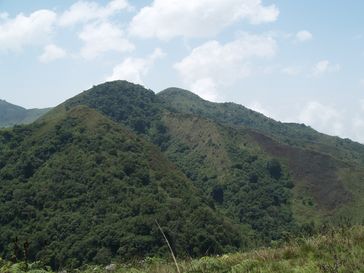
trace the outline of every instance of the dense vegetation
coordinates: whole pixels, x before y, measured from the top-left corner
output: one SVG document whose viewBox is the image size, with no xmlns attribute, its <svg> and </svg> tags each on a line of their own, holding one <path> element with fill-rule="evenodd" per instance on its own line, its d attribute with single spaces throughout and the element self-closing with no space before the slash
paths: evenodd
<svg viewBox="0 0 364 273">
<path fill-rule="evenodd" d="M 247 227 L 247 231 L 255 238 L 255 242 L 269 243 L 273 240 L 280 240 L 285 233 L 294 231 L 296 227 L 290 205 L 291 194 L 290 190 L 293 186 L 291 179 L 279 161 L 260 152 L 257 146 L 247 141 L 247 136 L 244 132 L 224 127 L 203 119 L 171 114 L 163 118 L 170 135 L 170 140 L 166 148 L 165 153 L 194 183 L 200 189 L 213 201 L 216 208 L 234 221 Z"/>
<path fill-rule="evenodd" d="M 364 227 L 349 228 L 333 230 L 314 237 L 303 237 L 292 240 L 279 247 L 266 248 L 244 253 L 235 253 L 212 257 L 204 257 L 199 259 L 184 261 L 178 261 L 180 272 L 187 273 L 289 273 L 293 272 L 306 273 L 360 273 L 364 272 Z M 116 264 L 107 268 L 116 268 L 111 272 L 120 273 L 168 273 L 177 272 L 174 264 L 163 259 L 147 258 L 141 263 L 134 265 Z M 0 260 L 0 272 L 12 272 L 23 273 L 26 267 L 25 263 L 12 264 Z M 105 266 L 86 266 L 75 272 L 82 273 L 98 273 L 105 272 Z M 44 273 L 51 272 L 39 263 L 29 264 L 30 273 Z"/>
<path fill-rule="evenodd" d="M 48 109 L 30 109 L 28 110 L 23 108 L 19 106 L 14 105 L 2 100 L 0 100 L 0 127 L 10 127 L 17 124 L 28 124 L 32 122 L 50 110 Z"/>
<path fill-rule="evenodd" d="M 0 252 L 2 256 L 9 259 L 13 255 L 14 241 L 17 237 L 21 243 L 29 241 L 29 259 L 40 260 L 56 268 L 64 266 L 76 267 L 86 262 L 107 263 L 114 257 L 126 259 L 155 255 L 165 255 L 168 250 L 155 223 L 156 219 L 164 229 L 176 253 L 181 256 L 195 256 L 207 253 L 214 254 L 239 248 L 241 244 L 240 230 L 207 206 L 188 179 L 164 158 L 156 148 L 122 127 L 113 123 L 96 112 L 84 107 L 76 107 L 54 119 L 40 122 L 31 126 L 17 127 L 12 130 L 5 130 L 0 133 L 0 242 Z"/>
<path fill-rule="evenodd" d="M 29 241 L 29 259 L 41 261 L 55 268 L 76 267 L 86 263 L 106 264 L 113 260 L 139 260 L 146 256 L 161 257 L 168 255 L 168 249 L 155 221 L 160 223 L 178 258 L 208 255 L 278 243 L 303 231 L 311 232 L 314 226 L 329 217 L 347 216 L 358 222 L 364 221 L 363 145 L 320 134 L 303 125 L 279 123 L 238 105 L 209 103 L 185 90 L 169 89 L 157 95 L 141 86 L 122 81 L 115 81 L 96 86 L 65 102 L 49 112 L 33 124 L 0 130 L 0 255 L 7 259 L 22 258 L 22 251 L 14 254 L 15 238 L 20 243 Z"/>
<path fill-rule="evenodd" d="M 265 243 L 282 238 L 284 233 L 292 232 L 295 226 L 290 207 L 290 189 L 293 185 L 279 163 L 257 151 L 257 146 L 240 146 L 242 140 L 246 142 L 245 135 L 228 128 L 220 126 L 202 119 L 198 120 L 194 116 L 173 114 L 168 111 L 162 101 L 151 91 L 140 86 L 125 82 L 113 82 L 97 86 L 67 101 L 62 107 L 68 109 L 78 105 L 85 105 L 101 112 L 115 121 L 128 126 L 137 133 L 142 134 L 159 146 L 173 163 L 184 172 L 205 195 L 219 211 L 235 222 L 243 225 L 245 232 L 255 239 L 250 241 Z M 269 166 L 271 161 L 276 163 L 278 172 Z M 238 140 L 235 135 L 242 135 Z"/>
<path fill-rule="evenodd" d="M 228 103 L 219 104 L 205 101 L 188 91 L 174 88 L 166 90 L 156 95 L 140 86 L 121 81 L 99 85 L 66 102 L 62 107 L 70 107 L 74 105 L 86 105 L 127 126 L 159 146 L 169 159 L 183 169 L 185 173 L 208 197 L 213 187 L 220 185 L 225 178 L 237 170 L 233 167 L 231 151 L 243 149 L 247 153 L 254 157 L 258 154 L 265 160 L 276 157 L 283 166 L 283 179 L 291 178 L 289 183 L 282 183 L 288 186 L 293 182 L 294 186 L 292 202 L 293 212 L 297 220 L 306 223 L 317 220 L 325 216 L 335 215 L 341 208 L 364 207 L 364 199 L 348 189 L 360 187 L 363 191 L 362 163 L 364 156 L 364 146 L 354 142 L 321 134 L 304 125 L 280 123 L 239 105 Z M 204 133 L 203 137 L 192 137 L 201 135 L 195 133 L 200 126 L 189 127 L 184 125 L 195 122 L 196 118 L 210 122 L 212 126 L 200 128 Z M 217 157 L 228 154 L 221 164 L 200 158 L 214 151 L 214 146 L 221 150 L 216 151 Z M 224 168 L 225 175 L 220 173 L 220 179 L 209 179 L 207 184 L 202 169 L 207 170 L 212 178 L 217 166 Z M 200 145 L 213 136 L 222 135 L 213 145 Z M 255 167 L 245 165 L 243 172 L 248 175 Z M 355 212 L 355 220 L 359 222 L 364 221 L 363 216 Z M 283 194 L 279 199 L 283 201 L 287 199 L 283 189 L 279 191 Z M 141 117 L 145 121 L 142 126 L 137 126 Z M 218 133 L 211 131 L 213 126 L 221 126 L 216 129 Z M 235 135 L 241 135 L 239 141 L 233 139 Z M 285 217 L 288 226 L 291 219 Z M 264 172 L 264 168 L 256 171 L 260 173 Z M 191 138 L 194 142 L 186 145 Z M 230 134 L 222 133 L 230 129 Z M 170 119 L 172 113 L 177 117 Z M 199 187 L 203 184 L 209 188 Z M 284 214 L 289 215 L 287 209 Z M 201 148 L 197 152 L 196 147 Z M 352 179 L 346 179 L 350 175 Z M 245 149 L 244 145 L 250 149 Z"/>
<path fill-rule="evenodd" d="M 235 134 L 242 135 L 241 131 L 245 132 L 245 139 L 240 143 L 252 145 L 256 144 L 254 149 L 279 160 L 281 164 L 285 166 L 291 176 L 291 180 L 294 184 L 291 202 L 295 219 L 301 223 L 318 222 L 327 217 L 335 217 L 339 215 L 349 215 L 358 223 L 364 222 L 364 216 L 361 212 L 364 208 L 364 200 L 363 196 L 364 188 L 363 168 L 364 158 L 364 145 L 348 140 L 322 134 L 302 124 L 286 123 L 277 122 L 258 113 L 233 103 L 214 103 L 203 100 L 191 92 L 176 88 L 170 88 L 159 93 L 158 96 L 165 108 L 180 115 L 198 117 L 209 120 L 220 125 L 227 126 L 237 130 Z"/>
</svg>

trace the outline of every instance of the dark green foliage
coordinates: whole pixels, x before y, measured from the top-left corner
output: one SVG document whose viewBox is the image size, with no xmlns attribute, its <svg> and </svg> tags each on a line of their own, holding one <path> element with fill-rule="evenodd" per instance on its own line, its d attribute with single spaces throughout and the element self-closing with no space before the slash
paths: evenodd
<svg viewBox="0 0 364 273">
<path fill-rule="evenodd" d="M 113 120 L 124 124 L 139 134 L 145 134 L 155 124 L 156 129 L 159 133 L 163 129 L 158 121 L 160 118 L 161 109 L 158 100 L 153 91 L 147 90 L 141 86 L 124 81 L 116 81 L 96 86 L 65 102 L 65 105 L 67 109 L 77 105 L 84 105 L 97 110 Z"/>
<path fill-rule="evenodd" d="M 286 243 L 273 247 L 256 249 L 248 252 L 242 252 L 230 253 L 220 256 L 203 257 L 199 259 L 178 260 L 180 271 L 186 273 L 223 273 L 227 272 L 272 273 L 290 273 L 294 272 L 305 273 L 334 273 L 338 272 L 343 273 L 363 273 L 364 263 L 363 257 L 364 253 L 364 226 L 356 226 L 343 229 L 330 229 L 312 237 L 306 237 L 292 238 Z M 158 258 L 148 258 L 135 264 L 115 264 L 115 270 L 105 270 L 105 265 L 86 265 L 76 271 L 80 273 L 102 273 L 106 272 L 125 273 L 147 273 L 176 272 L 176 266 L 172 261 Z M 55 272 L 45 268 L 41 263 L 33 263 L 29 265 L 29 270 L 25 270 L 25 264 L 20 262 L 14 264 L 0 259 L 0 272 L 35 273 L 50 273 Z"/>
<path fill-rule="evenodd" d="M 100 248 L 97 252 L 93 259 L 93 262 L 100 265 L 105 265 L 110 264 L 111 261 L 113 256 L 112 255 L 111 249 L 103 247 L 105 248 Z"/>
<path fill-rule="evenodd" d="M 52 120 L 46 120 L 27 127 L 17 127 L 10 131 L 0 131 L 0 255 L 10 258 L 12 251 L 12 240 L 16 237 L 23 241 L 27 239 L 31 242 L 29 250 L 31 260 L 40 260 L 57 268 L 65 266 L 74 267 L 87 262 L 108 263 L 111 259 L 126 260 L 157 255 L 168 255 L 168 250 L 154 220 L 159 222 L 170 239 L 178 256 L 204 255 L 207 250 L 206 245 L 212 245 L 208 253 L 215 254 L 241 247 L 241 236 L 237 228 L 208 207 L 190 182 L 164 158 L 156 148 L 122 127 L 111 122 L 94 111 L 84 107 L 76 107 Z M 195 239 L 191 234 L 199 234 L 204 240 L 204 244 Z M 208 218 L 208 228 L 206 229 L 207 222 L 201 221 L 201 214 Z"/>
<path fill-rule="evenodd" d="M 280 164 L 278 160 L 277 159 L 273 159 L 267 162 L 267 168 L 272 178 L 277 179 L 279 179 L 282 175 L 282 169 Z"/>
<path fill-rule="evenodd" d="M 220 185 L 215 185 L 212 190 L 211 195 L 215 202 L 219 203 L 217 204 L 222 204 L 224 201 L 224 190 L 222 186 Z"/>
</svg>

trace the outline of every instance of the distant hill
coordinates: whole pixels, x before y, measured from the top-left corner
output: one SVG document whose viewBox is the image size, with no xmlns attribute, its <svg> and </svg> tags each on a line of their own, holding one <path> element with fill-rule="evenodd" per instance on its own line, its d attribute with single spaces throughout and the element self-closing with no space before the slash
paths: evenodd
<svg viewBox="0 0 364 273">
<path fill-rule="evenodd" d="M 3 100 L 0 100 L 0 127 L 10 127 L 14 125 L 24 124 L 28 124 L 31 123 L 50 110 L 50 108 L 44 109 L 26 109 L 22 107 L 15 105 L 14 105 Z"/>
<path fill-rule="evenodd" d="M 141 86 L 124 81 L 116 81 L 98 85 L 64 102 L 29 125 L 0 130 L 0 256 L 8 257 L 12 256 L 12 239 L 31 240 L 31 259 L 44 261 L 56 268 L 67 265 L 72 267 L 86 263 L 106 263 L 113 259 L 133 260 L 149 256 L 166 256 L 168 250 L 154 220 L 160 223 L 178 256 L 200 256 L 271 244 L 319 224 L 344 217 L 354 222 L 362 222 L 364 205 L 364 149 L 362 144 L 322 134 L 304 125 L 281 123 L 239 105 L 231 103 L 214 103 L 206 101 L 186 90 L 171 88 L 157 94 Z"/>
</svg>

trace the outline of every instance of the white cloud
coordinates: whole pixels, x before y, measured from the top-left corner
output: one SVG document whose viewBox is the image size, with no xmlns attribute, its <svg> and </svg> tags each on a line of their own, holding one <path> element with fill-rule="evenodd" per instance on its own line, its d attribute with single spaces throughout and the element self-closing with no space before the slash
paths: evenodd
<svg viewBox="0 0 364 273">
<path fill-rule="evenodd" d="M 298 120 L 303 123 L 312 127 L 322 132 L 333 135 L 342 135 L 343 131 L 344 122 L 342 113 L 332 106 L 324 105 L 316 101 L 312 101 L 307 104 L 303 109 L 299 115 Z"/>
<path fill-rule="evenodd" d="M 314 101 L 308 102 L 300 107 L 300 103 L 294 106 L 286 107 L 282 104 L 281 107 L 267 108 L 258 101 L 254 101 L 247 105 L 248 108 L 261 113 L 267 116 L 283 122 L 294 122 L 303 123 L 311 127 L 320 132 L 345 138 L 350 138 L 356 141 L 358 141 L 364 144 L 364 120 L 363 116 L 364 112 L 364 99 L 357 104 L 355 109 L 347 109 L 344 105 L 340 106 L 336 105 L 329 105 Z"/>
<path fill-rule="evenodd" d="M 312 40 L 313 36 L 310 32 L 306 30 L 303 30 L 296 33 L 296 40 L 299 42 L 306 42 Z"/>
<path fill-rule="evenodd" d="M 52 32 L 54 24 L 56 20 L 56 15 L 53 11 L 47 10 L 39 10 L 32 13 L 28 16 L 26 16 L 23 14 L 19 14 L 14 18 L 8 18 L 8 16 L 3 15 L 2 21 L 0 21 L 0 51 L 17 51 L 22 50 L 25 46 L 36 45 L 40 45 L 46 42 Z"/>
<path fill-rule="evenodd" d="M 216 84 L 212 78 L 202 78 L 192 83 L 190 87 L 193 92 L 194 92 L 202 98 L 209 101 L 216 101 L 220 98 L 219 97 Z"/>
<path fill-rule="evenodd" d="M 193 49 L 189 56 L 174 65 L 175 68 L 179 73 L 184 83 L 191 89 L 196 88 L 199 93 L 208 92 L 217 98 L 216 93 L 219 87 L 231 85 L 237 80 L 249 76 L 252 71 L 252 66 L 250 62 L 255 58 L 268 58 L 274 56 L 276 51 L 276 42 L 272 37 L 265 35 L 253 35 L 245 33 L 235 40 L 226 44 L 222 44 L 217 41 L 210 41 L 198 47 Z M 210 90 L 201 90 L 207 86 Z"/>
<path fill-rule="evenodd" d="M 332 64 L 327 60 L 323 60 L 321 61 L 320 61 L 313 67 L 312 72 L 313 76 L 318 77 L 327 73 L 337 72 L 341 70 L 341 68 L 339 64 Z"/>
<path fill-rule="evenodd" d="M 53 44 L 48 44 L 50 45 L 45 46 L 43 53 L 39 57 L 39 61 L 43 63 L 48 63 L 55 60 L 64 58 L 68 54 L 66 54 L 65 50 Z"/>
<path fill-rule="evenodd" d="M 109 2 L 106 6 L 101 6 L 96 2 L 83 1 L 79 1 L 74 4 L 66 11 L 60 16 L 59 21 L 60 26 L 70 26 L 79 23 L 86 23 L 92 20 L 105 19 L 113 15 L 122 10 L 131 8 L 126 0 L 114 0 Z"/>
<path fill-rule="evenodd" d="M 299 75 L 302 71 L 303 70 L 299 67 L 295 66 L 288 66 L 290 67 L 285 67 L 281 69 L 281 73 L 287 75 L 291 76 L 295 76 Z"/>
<path fill-rule="evenodd" d="M 275 21 L 278 17 L 279 11 L 276 5 L 264 6 L 260 0 L 198 0 L 154 0 L 152 4 L 141 9 L 137 15 L 132 20 L 130 27 L 130 32 L 135 35 L 146 38 L 155 37 L 163 40 L 167 40 L 177 36 L 192 37 L 210 37 L 218 33 L 227 26 L 244 19 L 253 24 L 257 24 Z"/>
<path fill-rule="evenodd" d="M 134 45 L 127 39 L 124 36 L 122 29 L 108 22 L 102 22 L 100 23 L 94 23 L 86 25 L 83 29 L 79 34 L 79 38 L 84 42 L 84 46 L 81 49 L 81 56 L 87 59 L 93 59 L 106 52 L 111 51 L 120 52 L 120 53 L 132 51 L 134 49 Z"/>
<path fill-rule="evenodd" d="M 107 77 L 106 81 L 121 80 L 126 80 L 135 83 L 140 84 L 144 84 L 142 78 L 147 75 L 149 71 L 154 64 L 156 60 L 161 58 L 165 55 L 161 49 L 157 48 L 151 55 L 146 58 L 129 58 L 125 59 L 122 63 L 114 67 L 113 71 L 111 76 Z"/>
</svg>

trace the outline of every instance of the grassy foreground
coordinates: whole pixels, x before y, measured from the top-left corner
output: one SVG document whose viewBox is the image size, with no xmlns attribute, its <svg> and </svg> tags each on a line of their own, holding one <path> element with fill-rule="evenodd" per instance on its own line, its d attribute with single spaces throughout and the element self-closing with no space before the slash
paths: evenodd
<svg viewBox="0 0 364 273">
<path fill-rule="evenodd" d="M 356 226 L 351 228 L 331 230 L 323 235 L 310 238 L 303 238 L 295 239 L 290 242 L 279 247 L 261 249 L 245 253 L 237 253 L 215 257 L 204 257 L 199 259 L 187 261 L 180 261 L 179 266 L 180 272 L 191 273 L 245 273 L 262 273 L 269 272 L 290 273 L 294 272 L 301 273 L 355 273 L 364 272 L 364 226 Z M 154 258 L 148 258 L 138 264 L 130 265 L 125 265 L 117 264 L 112 270 L 108 270 L 103 266 L 96 266 L 92 265 L 76 270 L 65 272 L 99 273 L 104 272 L 127 273 L 168 273 L 177 272 L 175 264 Z M 25 263 L 21 263 L 13 264 L 0 260 L 0 272 L 26 272 L 26 267 Z M 41 273 L 52 272 L 51 270 L 41 266 L 39 263 L 29 264 L 27 272 L 34 273 Z"/>
</svg>

